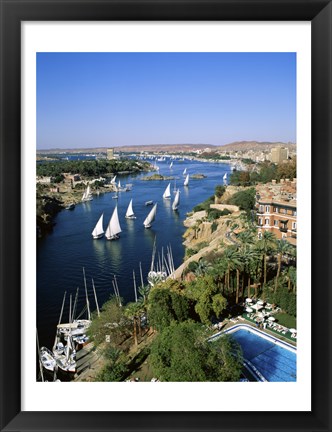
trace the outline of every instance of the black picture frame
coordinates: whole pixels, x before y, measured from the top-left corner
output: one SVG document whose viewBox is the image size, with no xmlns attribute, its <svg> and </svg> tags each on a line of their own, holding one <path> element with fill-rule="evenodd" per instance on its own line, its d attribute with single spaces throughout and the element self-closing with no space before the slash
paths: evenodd
<svg viewBox="0 0 332 432">
<path fill-rule="evenodd" d="M 1 290 L 0 384 L 1 406 L 0 428 L 4 431 L 109 431 L 218 431 L 278 431 L 331 431 L 331 416 L 329 412 L 331 397 L 331 296 L 329 292 L 331 279 L 331 222 L 331 105 L 331 54 L 332 6 L 329 0 L 186 0 L 172 1 L 94 0 L 66 1 L 1 0 L 1 135 L 0 162 L 1 190 L 0 237 L 1 241 L 0 264 Z M 20 162 L 21 148 L 20 138 L 21 124 L 21 21 L 96 21 L 121 20 L 187 20 L 264 21 L 311 21 L 312 34 L 312 202 L 307 203 L 307 210 L 312 212 L 312 410 L 308 412 L 259 412 L 242 412 L 245 402 L 239 393 L 238 412 L 21 412 L 21 320 L 20 316 L 21 304 L 21 166 Z"/>
</svg>

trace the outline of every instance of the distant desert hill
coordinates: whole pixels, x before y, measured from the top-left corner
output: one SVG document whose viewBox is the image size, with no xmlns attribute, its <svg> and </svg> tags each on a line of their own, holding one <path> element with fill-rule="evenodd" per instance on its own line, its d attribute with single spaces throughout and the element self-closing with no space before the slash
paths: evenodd
<svg viewBox="0 0 332 432">
<path fill-rule="evenodd" d="M 115 152 L 161 152 L 176 153 L 181 152 L 188 153 L 209 148 L 213 151 L 247 151 L 251 150 L 258 151 L 270 150 L 272 148 L 278 146 L 288 147 L 292 151 L 296 151 L 296 144 L 292 143 L 272 142 L 243 141 L 239 142 L 235 142 L 221 146 L 217 146 L 209 144 L 163 144 L 141 145 L 133 145 L 114 147 Z M 60 153 L 106 153 L 107 147 L 97 147 L 93 148 L 60 149 L 58 148 L 46 150 L 37 150 L 37 153 L 41 154 Z"/>
<path fill-rule="evenodd" d="M 269 151 L 273 148 L 278 146 L 287 147 L 291 151 L 296 151 L 296 143 L 271 142 L 267 142 L 247 141 L 242 141 L 240 142 L 235 142 L 221 146 L 218 146 L 216 150 L 221 151 L 250 151 L 248 150 L 261 151 L 267 150 Z"/>
</svg>

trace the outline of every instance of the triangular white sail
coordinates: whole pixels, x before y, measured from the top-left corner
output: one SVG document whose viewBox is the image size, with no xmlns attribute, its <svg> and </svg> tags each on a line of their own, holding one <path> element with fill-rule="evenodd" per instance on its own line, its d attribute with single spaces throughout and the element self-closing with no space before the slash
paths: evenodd
<svg viewBox="0 0 332 432">
<path fill-rule="evenodd" d="M 103 214 L 102 214 L 99 219 L 93 231 L 92 230 L 92 235 L 94 239 L 97 239 L 102 237 L 104 233 L 103 224 Z"/>
<path fill-rule="evenodd" d="M 172 168 L 173 164 L 173 162 L 171 162 L 169 168 L 170 166 L 170 170 Z"/>
<path fill-rule="evenodd" d="M 149 213 L 146 219 L 144 220 L 143 224 L 145 227 L 146 228 L 150 228 L 152 223 L 154 220 L 156 215 L 157 203 L 153 206 L 153 207 L 151 211 Z"/>
<path fill-rule="evenodd" d="M 127 209 L 125 217 L 128 219 L 132 219 L 136 218 L 133 210 L 132 203 L 132 199 L 131 199 Z"/>
<path fill-rule="evenodd" d="M 169 199 L 171 197 L 170 182 L 165 190 L 164 195 L 163 193 L 163 198 L 165 199 Z"/>
<path fill-rule="evenodd" d="M 90 187 L 90 186 L 89 184 L 83 194 L 82 199 L 82 201 L 91 201 L 93 199 Z"/>
<path fill-rule="evenodd" d="M 223 177 L 223 180 L 227 180 L 227 173 L 225 173 Z"/>
<path fill-rule="evenodd" d="M 187 174 L 187 175 L 184 182 L 184 186 L 188 186 L 189 182 L 189 174 Z"/>
<path fill-rule="evenodd" d="M 172 208 L 174 211 L 178 209 L 180 201 L 180 190 L 177 190 L 172 206 Z"/>
<path fill-rule="evenodd" d="M 116 178 L 117 176 L 116 175 L 112 178 L 111 183 L 111 184 L 115 184 Z"/>
<path fill-rule="evenodd" d="M 111 240 L 119 238 L 118 234 L 122 231 L 120 225 L 118 215 L 117 205 L 114 210 L 105 233 L 106 239 Z"/>
<path fill-rule="evenodd" d="M 186 167 L 183 172 L 183 176 L 185 176 L 187 172 L 187 171 Z"/>
</svg>

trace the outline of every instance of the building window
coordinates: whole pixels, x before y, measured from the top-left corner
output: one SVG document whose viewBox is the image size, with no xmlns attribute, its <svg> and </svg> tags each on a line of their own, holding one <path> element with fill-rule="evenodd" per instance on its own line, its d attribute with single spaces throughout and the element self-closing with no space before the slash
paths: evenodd
<svg viewBox="0 0 332 432">
<path fill-rule="evenodd" d="M 278 226 L 278 220 L 274 220 L 274 226 Z"/>
<path fill-rule="evenodd" d="M 296 222 L 292 222 L 292 229 L 295 230 L 296 230 L 297 226 L 297 223 Z"/>
<path fill-rule="evenodd" d="M 270 212 L 270 206 L 265 206 L 265 212 L 268 213 Z"/>
<path fill-rule="evenodd" d="M 282 234 L 282 239 L 286 239 L 287 238 L 287 234 L 285 233 Z"/>
<path fill-rule="evenodd" d="M 269 220 L 267 217 L 265 220 L 265 225 L 269 225 Z"/>
<path fill-rule="evenodd" d="M 297 216 L 297 211 L 293 211 L 293 216 Z"/>
<path fill-rule="evenodd" d="M 260 205 L 259 208 L 259 212 L 262 213 L 264 212 L 264 206 Z"/>
<path fill-rule="evenodd" d="M 258 218 L 258 225 L 262 226 L 262 218 Z"/>
</svg>

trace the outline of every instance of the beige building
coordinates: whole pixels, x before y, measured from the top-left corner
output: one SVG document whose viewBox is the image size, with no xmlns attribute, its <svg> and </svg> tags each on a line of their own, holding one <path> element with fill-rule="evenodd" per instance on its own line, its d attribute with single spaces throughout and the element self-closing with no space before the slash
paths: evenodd
<svg viewBox="0 0 332 432">
<path fill-rule="evenodd" d="M 107 151 L 107 160 L 111 160 L 115 159 L 114 152 L 114 148 L 108 148 Z"/>
<path fill-rule="evenodd" d="M 271 149 L 270 157 L 270 161 L 273 163 L 280 163 L 286 160 L 288 160 L 289 152 L 288 148 L 280 147 L 276 147 Z"/>
<path fill-rule="evenodd" d="M 261 238 L 263 231 L 271 231 L 277 239 L 284 239 L 296 246 L 297 232 L 297 212 L 296 189 L 296 179 L 291 180 L 281 180 L 279 184 L 274 180 L 268 184 L 264 184 L 256 186 L 256 205 L 257 221 L 258 237 Z"/>
</svg>

